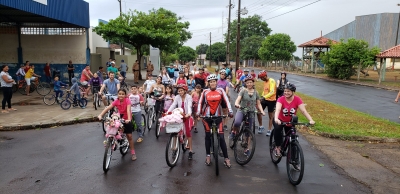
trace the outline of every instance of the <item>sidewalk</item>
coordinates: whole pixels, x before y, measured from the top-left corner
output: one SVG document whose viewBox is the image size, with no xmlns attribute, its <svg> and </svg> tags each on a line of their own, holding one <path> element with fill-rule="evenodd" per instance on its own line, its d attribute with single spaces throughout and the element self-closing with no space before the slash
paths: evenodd
<svg viewBox="0 0 400 194">
<path fill-rule="evenodd" d="M 92 99 L 88 99 L 87 107 L 83 109 L 79 107 L 75 108 L 71 106 L 69 110 L 64 110 L 56 103 L 51 106 L 44 104 L 43 100 L 43 96 L 41 96 L 35 91 L 30 96 L 22 95 L 19 92 L 13 93 L 12 102 L 12 107 L 18 110 L 7 113 L 0 113 L 0 131 L 24 130 L 54 127 L 65 125 L 70 125 L 85 122 L 98 122 L 97 117 L 104 108 L 104 104 L 97 110 L 95 110 L 92 104 L 93 103 Z M 128 85 L 133 85 L 133 73 L 127 73 L 127 81 Z M 145 75 L 143 70 L 141 75 Z M 140 81 L 142 85 L 144 81 Z M 2 100 L 2 94 L 0 94 L 1 98 Z"/>
</svg>

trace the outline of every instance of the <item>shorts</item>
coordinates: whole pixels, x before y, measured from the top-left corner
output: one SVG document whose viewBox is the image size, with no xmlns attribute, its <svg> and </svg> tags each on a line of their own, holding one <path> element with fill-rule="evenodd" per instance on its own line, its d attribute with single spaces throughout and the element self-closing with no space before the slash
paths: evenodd
<svg viewBox="0 0 400 194">
<path fill-rule="evenodd" d="M 31 84 L 31 79 L 33 82 L 36 78 L 37 77 L 33 77 L 29 78 L 25 78 L 25 80 L 28 86 L 32 85 Z"/>
<path fill-rule="evenodd" d="M 133 126 L 132 122 L 125 122 L 127 123 L 123 123 L 124 129 L 124 133 L 127 134 L 131 134 L 133 131 Z M 120 116 L 122 119 L 124 115 L 122 114 Z"/>
<path fill-rule="evenodd" d="M 267 106 L 268 108 L 268 112 L 270 113 L 274 112 L 276 103 L 276 101 L 269 101 L 264 99 L 262 100 L 261 101 L 262 108 L 264 111 Z"/>
</svg>

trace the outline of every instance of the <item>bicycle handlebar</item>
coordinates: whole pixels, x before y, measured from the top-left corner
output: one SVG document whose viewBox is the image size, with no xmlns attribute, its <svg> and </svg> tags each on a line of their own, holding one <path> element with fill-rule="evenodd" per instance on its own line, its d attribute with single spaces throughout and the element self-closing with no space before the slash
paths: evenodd
<svg viewBox="0 0 400 194">
<path fill-rule="evenodd" d="M 287 122 L 283 122 L 279 125 L 285 126 L 286 125 L 304 125 L 308 127 L 308 126 L 312 126 L 311 125 L 310 123 L 299 123 Z"/>
<path fill-rule="evenodd" d="M 225 115 L 222 115 L 220 116 L 199 116 L 200 118 L 211 119 L 225 118 L 229 116 Z"/>
</svg>

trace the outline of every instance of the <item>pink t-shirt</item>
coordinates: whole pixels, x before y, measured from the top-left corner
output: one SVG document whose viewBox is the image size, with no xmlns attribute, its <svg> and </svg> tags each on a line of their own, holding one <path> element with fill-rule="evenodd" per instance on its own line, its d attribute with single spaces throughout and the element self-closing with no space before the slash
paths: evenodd
<svg viewBox="0 0 400 194">
<path fill-rule="evenodd" d="M 141 112 L 141 108 L 139 103 L 144 101 L 144 99 L 142 95 L 138 94 L 130 94 L 129 97 L 128 97 L 132 106 L 131 111 L 132 113 L 137 112 Z"/>
<path fill-rule="evenodd" d="M 173 100 L 175 96 L 176 95 L 171 94 L 173 95 L 167 95 L 166 94 L 165 99 L 169 99 L 170 100 L 165 100 L 164 105 L 164 111 L 167 111 L 169 109 L 173 102 Z"/>
<path fill-rule="evenodd" d="M 80 82 L 88 81 L 91 79 L 86 77 L 88 76 L 85 75 L 85 72 L 90 78 L 91 71 L 89 70 L 84 69 L 82 72 Z"/>
<path fill-rule="evenodd" d="M 293 101 L 289 104 L 286 100 L 284 96 L 281 97 L 276 101 L 282 104 L 282 107 L 278 117 L 282 122 L 290 122 L 293 115 L 296 115 L 298 106 L 302 104 L 304 104 L 303 103 L 300 97 L 296 96 L 295 95 Z"/>
<path fill-rule="evenodd" d="M 127 108 L 128 105 L 131 106 L 131 103 L 129 99 L 128 98 L 124 98 L 123 102 L 119 102 L 121 101 L 118 99 L 115 100 L 112 104 L 113 106 L 117 107 L 118 111 L 120 115 L 123 115 L 123 119 L 127 120 L 128 119 Z"/>
</svg>

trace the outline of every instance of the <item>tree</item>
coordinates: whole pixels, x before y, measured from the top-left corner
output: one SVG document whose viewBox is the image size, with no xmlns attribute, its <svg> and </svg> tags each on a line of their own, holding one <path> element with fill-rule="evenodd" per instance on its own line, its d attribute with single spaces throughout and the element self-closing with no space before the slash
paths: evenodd
<svg viewBox="0 0 400 194">
<path fill-rule="evenodd" d="M 181 46 L 183 47 L 179 48 L 177 54 L 180 60 L 183 60 L 181 61 L 186 62 L 191 61 L 196 59 L 196 51 L 190 47 L 188 46 Z"/>
<path fill-rule="evenodd" d="M 339 43 L 335 44 L 331 44 L 331 50 L 321 56 L 322 61 L 325 65 L 325 69 L 329 77 L 341 79 L 349 79 L 355 72 L 356 66 L 360 72 L 360 70 L 374 63 L 376 54 L 379 54 L 380 49 L 376 47 L 370 49 L 368 42 L 362 40 L 358 40 L 351 38 L 346 42 L 342 39 Z"/>
<path fill-rule="evenodd" d="M 164 51 L 161 55 L 161 59 L 164 65 L 166 65 L 170 64 L 179 59 L 178 55 L 176 54 L 165 52 Z"/>
<path fill-rule="evenodd" d="M 191 38 L 191 33 L 186 30 L 189 28 L 189 22 L 181 22 L 182 17 L 179 17 L 174 13 L 163 8 L 157 10 L 153 9 L 147 13 L 138 11 L 130 11 L 115 19 L 110 20 L 108 24 L 101 23 L 92 30 L 106 39 L 111 40 L 121 40 L 132 45 L 136 49 L 137 57 L 139 61 L 139 66 L 141 66 L 140 62 L 144 52 L 143 45 L 150 45 L 158 48 L 162 51 L 175 51 L 186 41 Z M 141 79 L 141 73 L 140 75 L 139 79 Z"/>
<path fill-rule="evenodd" d="M 263 38 L 267 37 L 271 32 L 271 30 L 266 22 L 261 19 L 263 18 L 259 15 L 252 15 L 254 16 L 249 16 L 246 18 L 241 18 L 240 27 L 240 41 L 243 41 L 243 40 L 252 36 L 259 36 Z M 231 31 L 229 43 L 230 47 L 230 58 L 234 58 L 236 54 L 236 50 L 237 30 L 237 20 L 233 20 L 231 24 L 231 28 L 230 31 Z M 225 34 L 225 40 L 227 35 L 228 34 Z M 241 42 L 241 46 L 243 45 L 242 42 Z"/>
<path fill-rule="evenodd" d="M 220 42 L 217 42 L 211 45 L 211 54 L 210 53 L 210 49 L 208 50 L 207 51 L 206 55 L 206 59 L 212 61 L 216 62 L 218 65 L 218 62 L 222 62 L 226 60 L 226 45 L 224 43 Z M 211 59 L 210 58 L 211 55 Z M 210 64 L 211 66 L 211 63 Z"/>
<path fill-rule="evenodd" d="M 205 54 L 206 54 L 207 50 L 209 49 L 209 45 L 205 44 L 201 44 L 197 46 L 196 47 L 196 52 L 198 55 Z"/>
<path fill-rule="evenodd" d="M 241 50 L 241 58 L 247 60 L 253 59 L 254 60 L 259 60 L 260 58 L 258 54 L 258 51 L 261 46 L 261 44 L 264 39 L 263 37 L 255 35 L 252 36 L 244 39 L 243 42 Z"/>
<path fill-rule="evenodd" d="M 269 36 L 265 38 L 265 39 L 262 43 L 262 45 L 258 51 L 258 53 L 261 59 L 267 61 L 273 61 L 284 60 L 288 61 L 288 60 L 292 59 L 293 54 L 296 50 L 296 46 L 292 40 L 291 39 L 289 35 L 281 33 L 277 33 Z"/>
</svg>

